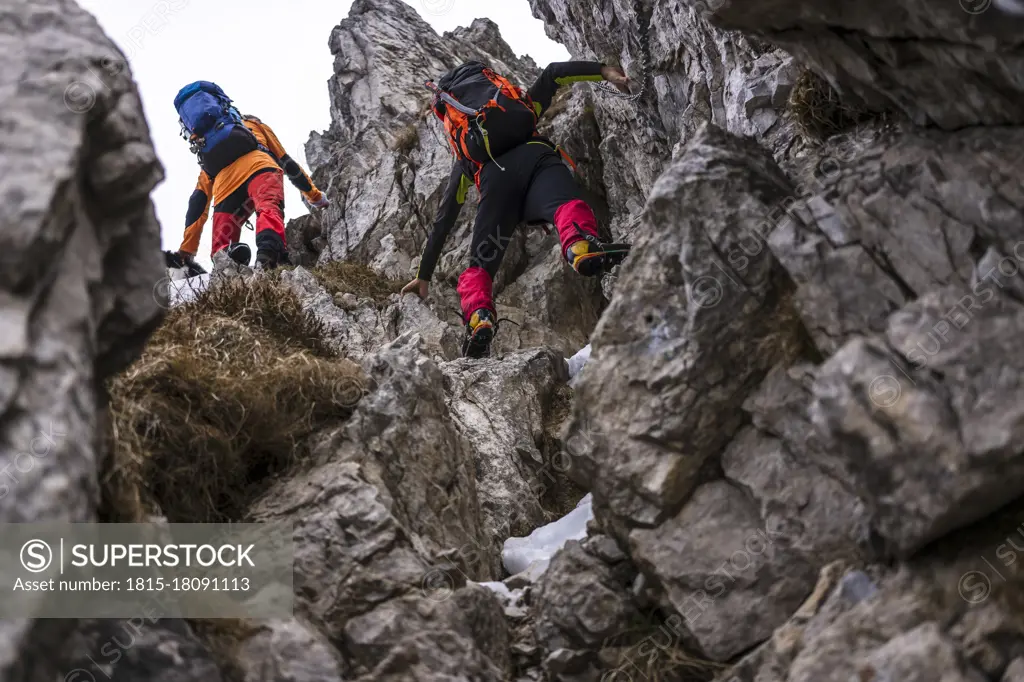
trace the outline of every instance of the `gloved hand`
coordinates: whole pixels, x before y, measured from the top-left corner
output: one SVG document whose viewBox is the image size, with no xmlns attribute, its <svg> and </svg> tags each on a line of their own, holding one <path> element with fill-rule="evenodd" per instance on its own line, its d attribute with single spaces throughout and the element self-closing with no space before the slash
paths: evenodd
<svg viewBox="0 0 1024 682">
<path fill-rule="evenodd" d="M 319 200 L 315 202 L 311 202 L 310 205 L 313 208 L 319 208 L 317 209 L 325 208 L 330 203 L 325 194 L 321 194 Z"/>
</svg>

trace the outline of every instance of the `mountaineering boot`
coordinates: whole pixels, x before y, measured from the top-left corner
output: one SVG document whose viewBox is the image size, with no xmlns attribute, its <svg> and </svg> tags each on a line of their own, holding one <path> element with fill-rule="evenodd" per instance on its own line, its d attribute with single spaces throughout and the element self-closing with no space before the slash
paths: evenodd
<svg viewBox="0 0 1024 682">
<path fill-rule="evenodd" d="M 259 248 L 257 251 L 256 262 L 262 270 L 268 270 L 276 268 L 279 263 L 279 256 L 277 250 L 266 248 Z"/>
<path fill-rule="evenodd" d="M 464 357 L 476 359 L 490 357 L 490 346 L 497 329 L 497 322 L 492 312 L 483 308 L 474 312 L 466 326 L 467 335 L 463 345 L 462 353 Z"/>
<path fill-rule="evenodd" d="M 237 242 L 230 245 L 227 250 L 227 255 L 236 263 L 243 266 L 248 266 L 251 258 L 251 249 L 246 243 Z"/>
<path fill-rule="evenodd" d="M 565 252 L 566 259 L 575 271 L 584 276 L 597 276 L 611 269 L 622 262 L 629 253 L 630 245 L 622 243 L 603 243 L 590 235 L 586 235 L 583 239 L 578 240 L 569 246 Z"/>
</svg>

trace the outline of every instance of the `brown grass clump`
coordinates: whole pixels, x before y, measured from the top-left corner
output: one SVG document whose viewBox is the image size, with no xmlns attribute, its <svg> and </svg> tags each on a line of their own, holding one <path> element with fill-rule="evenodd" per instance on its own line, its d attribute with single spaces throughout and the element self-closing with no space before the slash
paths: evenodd
<svg viewBox="0 0 1024 682">
<path fill-rule="evenodd" d="M 419 143 L 420 139 L 417 124 L 415 122 L 404 127 L 398 134 L 395 141 L 392 146 L 393 151 L 405 155 L 412 151 Z"/>
<path fill-rule="evenodd" d="M 239 520 L 252 499 L 263 491 L 275 476 L 302 463 L 300 441 L 319 427 L 347 418 L 364 392 L 365 379 L 359 367 L 327 347 L 321 323 L 303 310 L 297 297 L 274 277 L 219 282 L 192 302 L 170 310 L 162 326 L 154 333 L 142 357 L 112 382 L 109 431 L 112 456 L 103 484 L 109 517 L 128 520 L 142 510 L 166 515 L 171 522 L 223 522 Z"/>
<path fill-rule="evenodd" d="M 657 682 L 709 682 L 719 673 L 730 666 L 709 660 L 686 650 L 672 624 L 662 619 L 655 609 L 639 616 L 631 628 L 605 641 L 600 657 L 611 670 L 620 670 L 641 679 Z M 615 679 L 615 675 L 606 674 L 609 679 Z"/>
<path fill-rule="evenodd" d="M 805 70 L 795 84 L 789 98 L 789 106 L 802 130 L 806 135 L 822 140 L 877 115 L 869 110 L 859 101 L 846 101 L 841 99 L 839 95 L 826 80 L 809 70 Z"/>
<path fill-rule="evenodd" d="M 369 298 L 379 305 L 387 303 L 389 297 L 393 294 L 399 293 L 406 282 L 384 278 L 367 266 L 358 263 L 339 261 L 331 261 L 310 271 L 321 285 L 333 296 L 339 293 L 351 293 L 360 298 Z"/>
</svg>

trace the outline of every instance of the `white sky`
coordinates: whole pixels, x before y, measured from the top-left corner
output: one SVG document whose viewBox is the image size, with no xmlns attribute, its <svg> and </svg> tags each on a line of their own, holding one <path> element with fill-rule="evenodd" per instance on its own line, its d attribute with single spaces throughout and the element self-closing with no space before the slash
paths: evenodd
<svg viewBox="0 0 1024 682">
<path fill-rule="evenodd" d="M 127 56 L 140 92 L 157 153 L 165 168 L 166 178 L 153 193 L 165 249 L 178 249 L 182 237 L 188 200 L 198 177 L 198 165 L 181 136 L 172 100 L 182 86 L 196 80 L 211 80 L 221 85 L 243 113 L 257 115 L 274 129 L 287 151 L 309 171 L 303 149 L 311 130 L 324 131 L 330 125 L 328 82 L 333 73 L 328 41 L 332 29 L 348 14 L 352 0 L 99 0 L 76 0 L 95 16 L 107 34 Z M 503 37 L 518 55 L 529 54 L 540 65 L 570 58 L 564 47 L 546 38 L 542 22 L 532 17 L 528 0 L 405 0 L 439 33 L 470 24 L 474 18 L 486 16 L 499 25 Z M 307 213 L 299 192 L 286 181 L 286 220 Z M 208 268 L 213 217 L 205 225 L 198 260 Z M 243 228 L 241 239 L 255 249 L 253 232 Z"/>
</svg>

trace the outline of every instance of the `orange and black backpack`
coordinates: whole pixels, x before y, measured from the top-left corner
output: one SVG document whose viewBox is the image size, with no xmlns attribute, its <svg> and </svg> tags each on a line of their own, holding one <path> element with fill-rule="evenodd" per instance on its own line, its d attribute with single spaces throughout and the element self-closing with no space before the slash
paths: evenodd
<svg viewBox="0 0 1024 682">
<path fill-rule="evenodd" d="M 470 61 L 448 72 L 435 83 L 429 80 L 425 86 L 435 93 L 432 105 L 434 113 L 444 124 L 450 143 L 458 158 L 473 162 L 479 168 L 498 157 L 534 137 L 538 118 L 533 102 L 526 92 L 479 61 Z"/>
</svg>

